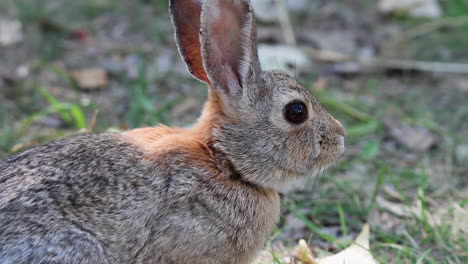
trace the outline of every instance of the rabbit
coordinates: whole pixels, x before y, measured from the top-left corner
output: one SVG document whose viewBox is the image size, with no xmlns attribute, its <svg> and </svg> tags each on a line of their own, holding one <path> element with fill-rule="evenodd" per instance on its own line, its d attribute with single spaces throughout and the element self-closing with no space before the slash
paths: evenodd
<svg viewBox="0 0 468 264">
<path fill-rule="evenodd" d="M 105 133 L 78 136 L 35 147 L 0 162 L 0 263 L 158 263 L 243 264 L 251 262 L 265 243 L 278 221 L 280 210 L 280 193 L 288 189 L 294 182 L 303 180 L 322 171 L 337 161 L 343 152 L 345 131 L 341 123 L 331 116 L 312 94 L 287 73 L 280 71 L 262 71 L 257 53 L 256 29 L 252 7 L 248 0 L 171 0 L 170 5 L 176 40 L 181 55 L 192 75 L 209 86 L 208 98 L 198 122 L 190 128 L 179 128 L 163 126 L 136 129 L 117 133 Z"/>
</svg>

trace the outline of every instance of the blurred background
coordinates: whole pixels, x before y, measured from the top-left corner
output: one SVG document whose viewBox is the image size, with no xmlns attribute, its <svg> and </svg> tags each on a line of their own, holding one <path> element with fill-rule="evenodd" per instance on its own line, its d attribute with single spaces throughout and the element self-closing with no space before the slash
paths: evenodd
<svg viewBox="0 0 468 264">
<path fill-rule="evenodd" d="M 308 240 L 315 251 L 337 252 L 348 245 L 367 221 L 372 226 L 371 251 L 381 263 L 468 263 L 468 0 L 252 0 L 257 17 L 259 50 L 263 69 L 284 69 L 295 75 L 347 129 L 347 151 L 336 166 L 308 184 L 306 188 L 284 195 L 283 217 L 270 246 L 271 252 L 295 244 L 300 237 Z M 189 126 L 197 119 L 207 94 L 206 86 L 190 76 L 176 49 L 166 0 L 1 0 L 0 5 L 0 159 L 41 143 L 82 133 L 116 131 L 161 123 L 177 126 Z"/>
</svg>

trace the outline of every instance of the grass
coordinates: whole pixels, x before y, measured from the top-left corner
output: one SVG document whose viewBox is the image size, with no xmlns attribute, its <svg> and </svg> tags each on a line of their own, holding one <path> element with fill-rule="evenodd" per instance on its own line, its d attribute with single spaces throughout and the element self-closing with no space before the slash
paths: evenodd
<svg viewBox="0 0 468 264">
<path fill-rule="evenodd" d="M 460 197 L 459 190 L 466 187 L 467 165 L 454 162 L 455 146 L 468 144 L 463 124 L 468 121 L 468 111 L 465 94 L 452 87 L 409 73 L 398 75 L 399 84 L 407 87 L 403 93 L 393 95 L 385 75 L 359 77 L 355 79 L 340 79 L 339 85 L 332 85 L 322 92 L 314 90 L 310 81 L 304 82 L 336 118 L 343 122 L 347 130 L 347 147 L 349 151 L 337 165 L 321 177 L 308 190 L 286 196 L 284 204 L 285 210 L 299 219 L 309 231 L 304 238 L 312 237 L 309 244 L 316 245 L 326 243 L 330 248 L 339 250 L 348 246 L 351 237 L 355 236 L 365 222 L 372 223 L 371 251 L 383 263 L 467 263 L 468 243 L 465 232 L 454 230 L 455 208 L 467 206 L 468 198 Z M 83 1 L 67 7 L 64 0 L 54 7 L 36 6 L 35 1 L 18 0 L 8 2 L 13 6 L 27 29 L 38 34 L 38 38 L 31 38 L 32 59 L 31 74 L 26 80 L 16 80 L 5 89 L 5 98 L 0 98 L 0 158 L 4 158 L 26 147 L 66 136 L 88 126 L 95 110 L 100 110 L 97 132 L 115 128 L 139 127 L 161 123 L 170 124 L 174 122 L 171 112 L 190 96 L 199 101 L 206 91 L 201 84 L 188 82 L 173 70 L 164 75 L 157 75 L 158 69 L 154 70 L 153 60 L 157 52 L 165 52 L 161 47 L 174 48 L 170 31 L 157 25 L 167 25 L 167 1 L 151 0 L 135 2 L 137 6 L 126 9 L 126 1 Z M 54 66 L 70 53 L 70 40 L 65 37 L 72 29 L 83 28 L 96 35 L 103 34 L 97 24 L 102 23 L 101 16 L 120 13 L 142 16 L 130 22 L 129 28 L 154 43 L 156 52 L 135 50 L 107 51 L 106 56 L 124 57 L 135 52 L 138 59 L 138 75 L 132 79 L 121 72 L 111 75 L 112 88 L 124 95 L 115 100 L 108 91 L 84 91 L 78 88 L 69 77 L 67 69 Z M 415 59 L 442 59 L 435 53 L 441 45 L 453 53 L 452 58 L 466 58 L 468 42 L 465 26 L 439 29 L 410 41 L 402 54 Z M 438 146 L 423 153 L 417 153 L 399 145 L 395 146 L 384 120 L 390 116 L 405 124 L 424 126 L 438 137 Z M 379 205 L 377 198 L 387 195 L 384 188 L 393 188 L 401 199 L 397 202 L 402 206 L 421 204 L 420 211 L 408 217 L 399 217 Z M 468 16 L 468 4 L 462 0 L 441 1 L 446 18 Z M 65 125 L 50 129 L 38 124 L 39 119 L 52 116 L 60 119 Z M 108 96 L 116 110 L 105 112 L 97 99 Z M 412 28 L 429 22 L 397 18 L 403 27 Z M 40 25 L 46 19 L 52 20 L 63 30 L 43 30 Z M 142 10 L 149 7 L 155 9 L 153 17 L 143 16 Z M 343 82 L 355 82 L 357 88 L 350 90 L 343 89 Z M 438 225 L 432 225 L 432 219 L 446 209 Z M 385 217 L 397 222 L 397 228 L 388 228 Z M 281 225 L 277 232 L 277 240 L 286 227 Z M 283 263 L 279 255 L 274 258 L 274 263 Z M 171 91 L 185 89 L 184 85 L 189 86 L 189 92 Z M 83 98 L 87 98 L 92 102 L 83 104 Z M 80 45 L 74 44 L 73 49 L 79 49 Z M 442 105 L 442 99 L 451 102 Z M 282 241 L 293 244 L 298 241 Z M 53 88 L 60 87 L 58 94 Z"/>
<path fill-rule="evenodd" d="M 163 103 L 156 107 L 156 102 L 161 100 L 156 96 L 149 96 L 148 89 L 149 83 L 146 79 L 147 73 L 147 68 L 145 62 L 141 59 L 137 78 L 134 80 L 126 80 L 126 85 L 129 90 L 129 110 L 124 114 L 124 119 L 127 125 L 132 128 L 139 127 L 145 125 L 155 125 L 159 123 L 170 124 L 170 119 L 168 115 L 170 109 L 178 104 L 183 98 L 181 95 L 173 99 L 165 100 Z"/>
<path fill-rule="evenodd" d="M 468 42 L 468 2 L 464 0 L 445 0 L 440 2 L 443 15 L 440 19 L 432 20 L 416 19 L 406 15 L 396 15 L 394 18 L 404 24 L 407 29 L 407 35 L 398 47 L 401 48 L 400 56 L 405 58 L 409 57 L 415 59 L 433 61 L 462 61 L 467 59 L 466 55 L 468 51 L 467 45 L 463 44 Z"/>
<path fill-rule="evenodd" d="M 344 237 L 354 230 L 358 230 L 367 220 L 376 221 L 375 214 L 389 213 L 376 202 L 377 197 L 384 195 L 383 186 L 392 186 L 402 198 L 401 206 L 412 206 L 415 202 L 422 205 L 421 210 L 410 217 L 396 218 L 400 225 L 400 230 L 387 230 L 374 223 L 372 232 L 371 247 L 373 253 L 381 263 L 466 263 L 468 248 L 466 232 L 451 232 L 452 220 L 449 209 L 438 225 L 433 225 L 434 217 L 440 217 L 441 207 L 434 207 L 429 200 L 438 195 L 441 202 L 451 201 L 452 205 L 463 206 L 466 199 L 452 197 L 453 193 L 436 194 L 442 186 L 435 182 L 432 176 L 437 168 L 431 165 L 438 159 L 453 155 L 453 150 L 449 143 L 457 138 L 457 126 L 445 126 L 447 114 L 454 113 L 452 109 L 435 109 L 425 101 L 427 97 L 425 89 L 415 89 L 403 97 L 387 98 L 378 104 L 361 101 L 359 97 L 381 94 L 379 81 L 372 78 L 370 88 L 365 86 L 357 93 L 343 101 L 339 86 L 328 91 L 326 95 L 315 93 L 326 107 L 336 116 L 345 123 L 348 133 L 348 146 L 359 146 L 359 152 L 350 157 L 345 157 L 332 171 L 325 174 L 320 180 L 320 184 L 311 189 L 313 194 L 306 195 L 307 199 L 294 201 L 287 204 L 287 208 L 314 234 L 316 239 L 327 241 L 337 249 L 342 249 L 349 244 L 339 243 L 339 237 Z M 382 122 L 394 108 L 400 109 L 395 113 L 410 124 L 424 124 L 434 132 L 440 135 L 443 140 L 438 149 L 425 154 L 413 165 L 398 164 L 403 160 L 396 158 L 384 160 L 390 156 L 382 146 L 390 135 Z M 328 225 L 339 228 L 338 236 L 326 233 L 323 228 Z M 365 171 L 357 170 L 355 176 L 350 179 L 343 176 L 365 163 Z M 462 179 L 464 174 L 457 174 L 444 168 L 442 172 L 451 173 L 442 177 Z M 402 149 L 396 155 L 409 154 L 408 150 Z M 310 208 L 306 214 L 298 214 L 305 208 Z M 375 113 L 373 116 L 359 113 Z"/>
</svg>

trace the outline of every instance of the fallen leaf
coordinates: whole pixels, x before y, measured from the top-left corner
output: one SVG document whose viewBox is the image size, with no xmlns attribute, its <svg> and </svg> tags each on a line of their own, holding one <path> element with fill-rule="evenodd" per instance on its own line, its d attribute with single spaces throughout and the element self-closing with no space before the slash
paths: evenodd
<svg viewBox="0 0 468 264">
<path fill-rule="evenodd" d="M 468 212 L 467 208 L 465 208 L 461 207 L 458 203 L 454 203 L 453 208 L 453 219 L 451 225 L 451 231 L 454 236 L 461 234 L 461 235 L 465 237 L 468 236 Z"/>
<path fill-rule="evenodd" d="M 420 218 L 421 216 L 421 207 L 419 203 L 415 206 L 410 206 L 403 204 L 399 203 L 391 202 L 380 196 L 376 197 L 376 202 L 379 207 L 397 216 L 407 218 L 414 218 L 412 217 Z"/>
<path fill-rule="evenodd" d="M 295 252 L 295 257 L 300 261 L 305 264 L 315 264 L 317 263 L 312 253 L 305 240 L 303 239 L 301 239 L 296 247 Z"/>
<path fill-rule="evenodd" d="M 321 258 L 316 258 L 310 249 L 305 240 L 301 239 L 296 247 L 292 249 L 285 248 L 282 244 L 273 245 L 270 250 L 264 250 L 260 252 L 258 258 L 252 263 L 259 264 L 265 264 L 276 263 L 280 259 L 280 263 L 287 264 L 297 263 L 306 264 L 344 264 L 342 263 L 351 264 L 377 264 L 369 250 L 370 246 L 369 238 L 370 234 L 370 228 L 369 224 L 365 224 L 363 227 L 361 232 L 352 244 L 344 250 L 334 255 L 325 256 Z M 315 251 L 321 251 L 318 247 Z"/>
<path fill-rule="evenodd" d="M 397 216 L 405 218 L 412 218 L 421 220 L 423 219 L 427 219 L 428 224 L 434 227 L 439 225 L 443 222 L 442 219 L 443 215 L 442 210 L 435 214 L 432 213 L 428 210 L 424 210 L 421 201 L 417 200 L 415 205 L 409 206 L 404 204 L 391 202 L 387 200 L 380 196 L 376 197 L 376 202 L 379 207 Z"/>
<path fill-rule="evenodd" d="M 351 264 L 377 264 L 369 250 L 370 246 L 369 239 L 370 232 L 370 228 L 369 224 L 365 224 L 361 232 L 353 243 L 349 247 L 335 255 L 329 256 L 318 260 L 317 264 L 344 264 L 342 263 Z"/>
<path fill-rule="evenodd" d="M 107 73 L 104 69 L 96 67 L 92 67 L 94 68 L 88 68 L 80 70 L 74 71 L 71 74 L 71 76 L 76 82 L 79 87 L 85 89 L 94 89 L 101 88 L 107 86 L 108 82 L 108 78 Z"/>
<path fill-rule="evenodd" d="M 437 137 L 432 134 L 430 130 L 425 127 L 421 126 L 410 126 L 402 123 L 398 121 L 388 119 L 383 121 L 388 128 L 390 135 L 396 140 L 411 150 L 415 151 L 422 152 L 428 149 L 433 146 L 437 144 Z"/>
<path fill-rule="evenodd" d="M 397 190 L 393 185 L 384 185 L 383 187 L 383 191 L 392 199 L 400 201 L 403 201 L 404 199 L 404 198 Z"/>
</svg>

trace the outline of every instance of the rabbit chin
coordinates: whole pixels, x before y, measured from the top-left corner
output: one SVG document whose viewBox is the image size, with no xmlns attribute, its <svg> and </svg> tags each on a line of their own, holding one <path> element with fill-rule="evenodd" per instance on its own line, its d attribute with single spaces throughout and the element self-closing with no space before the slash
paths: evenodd
<svg viewBox="0 0 468 264">
<path fill-rule="evenodd" d="M 307 184 L 310 180 L 315 181 L 314 178 L 322 174 L 332 163 L 318 168 L 313 168 L 311 171 L 303 173 L 293 171 L 288 169 L 279 168 L 270 174 L 269 180 L 263 183 L 262 185 L 275 190 L 281 193 L 285 193 L 292 190 L 304 190 L 308 184 Z"/>
<path fill-rule="evenodd" d="M 315 182 L 316 178 L 320 176 L 327 169 L 336 163 L 344 151 L 344 144 L 339 144 L 337 150 L 331 153 L 323 153 L 314 158 L 312 163 L 313 165 L 308 169 L 303 168 L 299 170 L 295 170 L 282 167 L 277 167 L 271 174 L 271 176 L 265 184 L 268 187 L 276 190 L 279 192 L 284 193 L 294 189 L 295 190 L 305 190 L 309 185 L 309 181 Z"/>
</svg>

